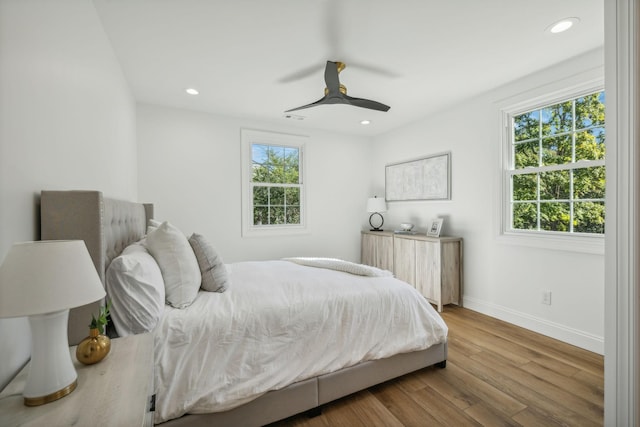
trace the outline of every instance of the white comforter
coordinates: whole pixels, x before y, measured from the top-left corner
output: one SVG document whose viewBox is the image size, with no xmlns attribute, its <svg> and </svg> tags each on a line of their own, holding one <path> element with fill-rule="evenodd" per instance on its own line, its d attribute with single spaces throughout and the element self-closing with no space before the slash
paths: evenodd
<svg viewBox="0 0 640 427">
<path fill-rule="evenodd" d="M 364 277 L 337 271 L 303 266 L 287 261 L 266 261 L 228 264 L 233 283 L 225 293 L 200 292 L 193 305 L 185 309 L 175 309 L 167 306 L 163 318 L 155 331 L 156 386 L 157 396 L 155 424 L 189 413 L 205 413 L 227 410 L 252 400 L 270 390 L 279 389 L 292 383 L 368 360 L 383 358 L 399 353 L 423 349 L 446 340 L 447 326 L 428 302 L 411 286 L 392 277 Z"/>
</svg>

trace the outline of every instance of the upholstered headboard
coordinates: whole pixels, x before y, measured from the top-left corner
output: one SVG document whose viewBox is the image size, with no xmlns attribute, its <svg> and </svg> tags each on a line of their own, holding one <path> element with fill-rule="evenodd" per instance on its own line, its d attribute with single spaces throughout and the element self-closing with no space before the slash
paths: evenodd
<svg viewBox="0 0 640 427">
<path fill-rule="evenodd" d="M 146 227 L 149 219 L 153 218 L 153 205 L 106 198 L 98 191 L 41 191 L 41 240 L 84 240 L 104 286 L 105 272 L 112 259 L 119 255 L 126 246 L 141 239 L 146 233 Z M 70 310 L 69 319 L 69 345 L 76 344 L 88 335 L 88 326 L 91 320 L 91 315 L 97 313 L 102 301 Z"/>
</svg>

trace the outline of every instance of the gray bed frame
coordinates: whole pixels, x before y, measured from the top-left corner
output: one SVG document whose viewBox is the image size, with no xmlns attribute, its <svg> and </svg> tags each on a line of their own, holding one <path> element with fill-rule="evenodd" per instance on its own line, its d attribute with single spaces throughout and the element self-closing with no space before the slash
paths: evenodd
<svg viewBox="0 0 640 427">
<path fill-rule="evenodd" d="M 292 384 L 283 389 L 271 391 L 248 403 L 228 411 L 205 414 L 189 414 L 162 424 L 168 426 L 261 426 L 306 411 L 318 410 L 324 404 L 388 380 L 431 365 L 446 366 L 447 342 L 420 351 L 399 354 L 388 358 L 366 362 L 334 372 Z M 41 239 L 47 240 L 77 239 L 85 242 L 104 285 L 105 271 L 112 259 L 119 255 L 126 246 L 145 236 L 147 221 L 153 217 L 153 205 L 105 198 L 100 191 L 41 191 Z M 86 322 L 97 309 L 99 302 L 71 310 L 69 318 L 69 344 L 76 344 L 86 336 Z"/>
</svg>

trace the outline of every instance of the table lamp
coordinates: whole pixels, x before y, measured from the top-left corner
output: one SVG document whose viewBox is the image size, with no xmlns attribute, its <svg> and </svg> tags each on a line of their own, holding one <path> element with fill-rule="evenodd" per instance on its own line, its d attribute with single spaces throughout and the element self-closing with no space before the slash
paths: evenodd
<svg viewBox="0 0 640 427">
<path fill-rule="evenodd" d="M 23 394 L 25 406 L 35 406 L 45 404 L 61 398 L 71 393 L 77 385 L 77 374 L 70 355 L 67 332 L 69 309 L 96 301 L 106 296 L 104 289 L 85 244 L 81 239 L 71 241 L 41 241 L 17 243 L 12 246 L 0 268 L 0 318 L 29 316 L 29 322 L 31 329 L 31 360 L 27 379 Z"/>
<path fill-rule="evenodd" d="M 377 198 L 377 196 L 372 197 L 374 198 L 369 198 L 367 202 L 367 212 L 371 213 L 369 220 L 370 225 L 372 227 L 370 231 L 383 231 L 381 228 L 384 222 L 383 215 L 382 217 L 381 212 L 386 212 L 387 209 L 385 200 L 382 198 Z M 380 218 L 380 223 L 377 227 L 373 225 L 373 219 L 374 215 L 378 215 Z"/>
</svg>

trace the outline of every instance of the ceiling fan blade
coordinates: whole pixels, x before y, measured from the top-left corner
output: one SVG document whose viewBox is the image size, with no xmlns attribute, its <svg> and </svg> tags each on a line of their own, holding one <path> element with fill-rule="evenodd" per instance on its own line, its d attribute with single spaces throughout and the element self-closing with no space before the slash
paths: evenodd
<svg viewBox="0 0 640 427">
<path fill-rule="evenodd" d="M 344 61 L 349 64 L 349 69 L 356 69 L 364 71 L 369 73 L 374 74 L 391 79 L 395 79 L 400 77 L 400 74 L 389 69 L 369 64 L 362 63 L 349 61 L 346 58 Z"/>
<path fill-rule="evenodd" d="M 391 106 L 388 106 L 379 102 L 371 100 L 351 97 L 347 95 L 343 95 L 344 99 L 351 105 L 363 108 L 371 109 L 385 112 L 389 110 Z"/>
<path fill-rule="evenodd" d="M 340 57 L 342 41 L 344 41 L 344 28 L 348 24 L 343 17 L 342 12 L 342 8 L 340 4 L 340 0 L 325 0 L 324 21 L 324 34 L 327 51 L 330 54 L 335 58 Z"/>
<path fill-rule="evenodd" d="M 323 98 L 310 104 L 309 104 L 291 109 L 284 111 L 287 112 L 291 112 L 308 108 L 312 107 L 326 103 L 327 98 L 325 97 L 323 97 Z"/>
<path fill-rule="evenodd" d="M 326 87 L 330 94 L 339 93 L 340 84 L 338 74 L 338 67 L 337 62 L 327 61 L 325 69 L 325 79 Z"/>
<path fill-rule="evenodd" d="M 321 64 L 316 64 L 300 69 L 289 74 L 277 80 L 280 83 L 288 83 L 303 79 L 311 76 L 316 73 L 320 71 Z"/>
</svg>

